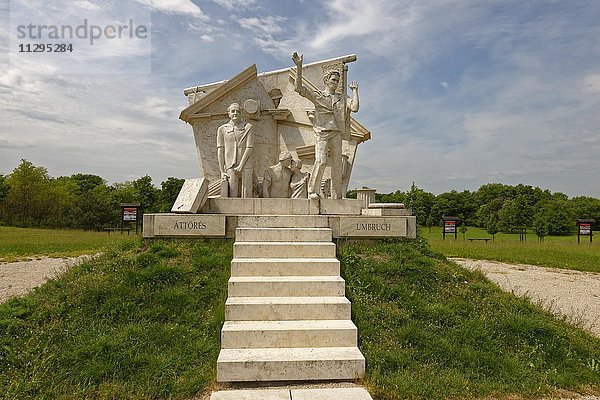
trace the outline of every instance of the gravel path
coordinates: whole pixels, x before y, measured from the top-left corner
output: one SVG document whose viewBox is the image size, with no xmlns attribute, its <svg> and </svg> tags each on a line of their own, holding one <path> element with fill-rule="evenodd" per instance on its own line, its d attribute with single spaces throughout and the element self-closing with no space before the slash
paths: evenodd
<svg viewBox="0 0 600 400">
<path fill-rule="evenodd" d="M 48 280 L 56 277 L 74 265 L 92 257 L 87 255 L 70 258 L 51 258 L 45 257 L 33 260 L 0 264 L 0 303 L 4 302 L 12 297 L 24 295 L 32 289 L 41 285 Z"/>
<path fill-rule="evenodd" d="M 466 268 L 473 270 L 479 270 L 503 289 L 521 296 L 525 296 L 549 309 L 555 314 L 568 316 L 575 323 L 590 331 L 594 335 L 600 337 L 600 274 L 594 273 L 517 264 L 509 264 L 493 261 L 452 258 L 451 260 Z"/>
</svg>

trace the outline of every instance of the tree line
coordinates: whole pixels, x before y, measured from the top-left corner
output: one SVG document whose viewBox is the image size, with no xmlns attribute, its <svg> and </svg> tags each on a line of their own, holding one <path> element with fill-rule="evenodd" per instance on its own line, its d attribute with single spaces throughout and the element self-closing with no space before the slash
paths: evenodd
<svg viewBox="0 0 600 400">
<path fill-rule="evenodd" d="M 600 221 L 600 199 L 583 196 L 570 198 L 565 194 L 521 184 L 515 186 L 496 183 L 485 184 L 473 192 L 467 190 L 460 192 L 454 190 L 437 195 L 423 190 L 413 183 L 410 189 L 405 192 L 398 190 L 392 193 L 375 195 L 378 202 L 396 202 L 403 203 L 413 211 L 420 226 L 441 226 L 443 216 L 454 216 L 460 218 L 462 225 L 484 228 L 493 235 L 499 232 L 515 233 L 524 228 L 534 232 L 541 238 L 548 235 L 566 235 L 575 232 L 575 219 L 595 219 L 597 228 Z M 356 197 L 356 191 L 350 191 L 348 197 Z"/>
<path fill-rule="evenodd" d="M 132 181 L 121 182 L 110 185 L 100 176 L 89 174 L 77 174 L 55 178 L 50 176 L 45 167 L 37 166 L 26 160 L 21 160 L 20 164 L 8 175 L 0 175 L 0 223 L 12 226 L 90 229 L 99 229 L 118 226 L 120 222 L 120 203 L 140 203 L 143 212 L 169 212 L 185 180 L 171 177 L 161 183 L 160 188 L 153 185 L 151 177 L 147 175 Z M 564 194 L 522 184 L 514 186 L 495 183 L 485 184 L 475 191 L 452 191 L 435 195 L 418 187 L 413 183 L 409 190 L 376 195 L 377 202 L 400 202 L 411 208 L 421 226 L 441 226 L 443 216 L 458 216 L 464 225 L 486 228 L 491 235 L 500 232 L 513 233 L 525 228 L 533 231 L 541 237 L 548 235 L 566 235 L 575 231 L 575 218 L 595 219 L 597 228 L 600 222 L 600 199 L 582 196 L 570 198 Z M 348 197 L 356 197 L 356 191 L 348 191 Z"/>
<path fill-rule="evenodd" d="M 20 164 L 9 174 L 5 176 L 0 174 L 0 224 L 22 227 L 70 228 L 92 230 L 119 226 L 121 218 L 121 203 L 140 203 L 143 212 L 165 212 L 170 210 L 185 180 L 172 177 L 161 183 L 161 188 L 154 187 L 151 177 L 147 175 L 135 180 L 117 183 L 110 185 L 102 177 L 91 174 L 75 174 L 70 176 L 50 177 L 45 167 L 37 166 L 26 160 L 21 160 Z"/>
</svg>

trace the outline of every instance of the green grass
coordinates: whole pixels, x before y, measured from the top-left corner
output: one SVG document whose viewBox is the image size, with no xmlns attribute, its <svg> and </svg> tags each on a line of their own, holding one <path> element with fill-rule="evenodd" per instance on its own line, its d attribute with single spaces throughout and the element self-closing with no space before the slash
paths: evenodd
<svg viewBox="0 0 600 400">
<path fill-rule="evenodd" d="M 559 389 L 600 392 L 600 340 L 555 318 L 528 301 L 503 292 L 478 273 L 465 270 L 435 253 L 422 241 L 382 244 L 370 245 L 350 245 L 339 249 L 347 296 L 352 301 L 353 318 L 359 328 L 359 345 L 367 360 L 367 383 L 375 400 L 503 397 L 518 395 L 527 398 L 537 398 L 554 393 Z"/>
<path fill-rule="evenodd" d="M 125 243 L 97 258 L 74 267 L 59 279 L 50 281 L 27 296 L 0 305 L 0 391 L 2 399 L 188 399 L 215 386 L 216 365 L 232 251 L 231 241 L 157 241 L 144 245 L 133 242 Z M 512 395 L 533 398 L 553 393 L 560 389 L 600 393 L 600 340 L 559 320 L 527 301 L 502 292 L 479 273 L 460 268 L 429 248 L 423 240 L 339 246 L 339 254 L 348 297 L 352 302 L 353 318 L 359 329 L 359 345 L 367 360 L 366 382 L 375 400 L 505 397 Z"/>
<path fill-rule="evenodd" d="M 56 257 L 70 257 L 85 254 L 92 254 L 103 251 L 107 248 L 119 243 L 136 241 L 140 238 L 134 234 L 129 235 L 125 234 L 74 230 L 60 230 L 8 227 L 0 226 L 0 261 L 10 262 L 26 258 L 43 256 Z"/>
<path fill-rule="evenodd" d="M 157 242 L 144 249 L 130 243 L 125 244 L 129 249 L 110 251 L 98 258 L 75 267 L 60 279 L 49 282 L 26 297 L 13 299 L 0 306 L 0 391 L 2 399 L 186 399 L 214 384 L 216 359 L 219 351 L 219 335 L 224 313 L 224 305 L 232 247 L 230 241 L 194 242 Z"/>
<path fill-rule="evenodd" d="M 431 233 L 428 228 L 420 227 L 420 235 L 426 239 L 432 248 L 448 257 L 461 257 L 465 258 L 494 260 L 512 263 L 520 263 L 575 270 L 594 272 L 600 272 L 600 232 L 595 232 L 595 242 L 589 243 L 589 237 L 581 238 L 581 243 L 577 244 L 577 236 L 564 236 L 546 237 L 543 242 L 538 242 L 536 234 L 528 233 L 526 241 L 520 242 L 518 234 L 497 234 L 494 241 L 485 242 L 479 241 L 470 242 L 467 238 L 492 238 L 484 229 L 469 227 L 464 240 L 462 234 L 458 233 L 457 240 L 448 235 L 445 241 L 442 237 L 441 228 L 432 228 Z"/>
</svg>

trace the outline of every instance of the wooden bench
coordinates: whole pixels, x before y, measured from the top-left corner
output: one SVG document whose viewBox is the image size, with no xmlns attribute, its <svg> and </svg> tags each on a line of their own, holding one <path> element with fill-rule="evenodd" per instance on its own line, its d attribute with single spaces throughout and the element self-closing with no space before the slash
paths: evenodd
<svg viewBox="0 0 600 400">
<path fill-rule="evenodd" d="M 490 240 L 492 239 L 490 238 L 468 238 L 468 240 L 472 242 L 473 241 L 485 241 L 486 243 Z"/>
</svg>

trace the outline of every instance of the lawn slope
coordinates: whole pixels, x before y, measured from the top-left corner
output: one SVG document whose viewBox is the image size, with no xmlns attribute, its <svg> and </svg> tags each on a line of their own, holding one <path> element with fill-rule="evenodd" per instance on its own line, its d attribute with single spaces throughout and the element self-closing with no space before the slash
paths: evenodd
<svg viewBox="0 0 600 400">
<path fill-rule="evenodd" d="M 547 395 L 561 389 L 598 392 L 600 388 L 600 340 L 553 317 L 528 301 L 501 291 L 478 272 L 467 271 L 432 251 L 425 242 L 418 240 L 369 245 L 347 245 L 339 248 L 348 297 L 352 302 L 353 316 L 359 330 L 359 345 L 367 360 L 367 381 L 375 399 L 450 398 L 503 397 L 514 393 L 528 398 Z"/>
<path fill-rule="evenodd" d="M 99 258 L 75 267 L 60 279 L 51 281 L 26 297 L 12 300 L 0 306 L 0 397 L 8 399 L 187 399 L 214 386 L 219 343 L 232 250 L 231 241 L 154 241 L 144 245 L 127 243 Z M 339 245 L 339 254 L 355 321 L 359 329 L 359 344 L 367 359 L 367 384 L 375 399 L 433 399 L 517 395 L 534 397 L 563 389 L 599 391 L 600 383 L 600 341 L 554 318 L 528 302 L 503 293 L 480 274 L 467 271 L 447 261 L 421 241 L 401 241 L 396 243 Z"/>
<path fill-rule="evenodd" d="M 219 334 L 222 320 L 231 255 L 231 241 L 191 242 L 156 242 L 141 248 L 132 244 L 74 268 L 59 280 L 51 281 L 25 298 L 12 300 L 0 307 L 0 391 L 6 399 L 80 399 L 87 398 L 110 399 L 187 398 L 213 384 L 216 373 L 215 366 L 219 348 Z"/>
</svg>

